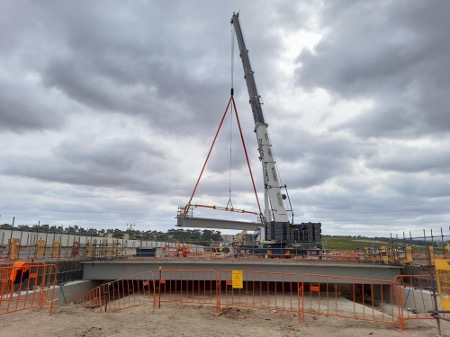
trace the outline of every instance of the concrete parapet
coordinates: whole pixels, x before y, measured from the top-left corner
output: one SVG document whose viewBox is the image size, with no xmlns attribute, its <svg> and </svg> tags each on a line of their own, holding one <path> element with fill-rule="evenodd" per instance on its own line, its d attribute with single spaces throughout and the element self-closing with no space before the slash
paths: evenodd
<svg viewBox="0 0 450 337">
<path fill-rule="evenodd" d="M 59 285 L 55 287 L 54 302 L 60 304 L 66 304 L 67 301 L 83 293 L 88 291 L 93 288 L 100 285 L 102 283 L 98 281 L 84 280 L 69 282 L 65 284 Z"/>
</svg>

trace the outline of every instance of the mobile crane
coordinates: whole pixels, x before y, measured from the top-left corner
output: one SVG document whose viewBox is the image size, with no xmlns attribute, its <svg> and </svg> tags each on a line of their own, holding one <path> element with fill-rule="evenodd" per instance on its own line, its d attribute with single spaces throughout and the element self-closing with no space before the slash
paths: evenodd
<svg viewBox="0 0 450 337">
<path fill-rule="evenodd" d="M 205 227 L 238 229 L 255 231 L 254 239 L 258 243 L 254 245 L 236 241 L 236 248 L 240 251 L 249 252 L 253 255 L 271 255 L 275 256 L 286 255 L 318 255 L 317 245 L 321 240 L 321 223 L 309 223 L 294 224 L 294 215 L 286 185 L 282 185 L 277 168 L 268 131 L 268 125 L 265 121 L 262 109 L 261 97 L 258 93 L 248 54 L 239 21 L 239 14 L 234 12 L 230 22 L 234 27 L 244 71 L 244 77 L 246 81 L 254 122 L 260 160 L 262 164 L 264 183 L 264 214 L 260 214 L 246 211 L 220 207 L 190 204 L 192 200 L 201 177 L 201 173 L 187 206 L 179 207 L 177 217 L 177 227 Z M 192 216 L 192 207 L 201 207 L 251 213 L 259 216 L 260 221 L 256 223 L 246 223 L 239 221 L 198 218 Z M 202 169 L 202 173 L 209 157 L 209 153 Z M 231 96 L 233 97 L 234 88 L 231 88 Z"/>
<path fill-rule="evenodd" d="M 294 224 L 294 215 L 286 186 L 281 184 L 276 162 L 273 153 L 271 141 L 268 132 L 268 125 L 265 121 L 262 109 L 262 104 L 261 97 L 258 93 L 254 76 L 244 39 L 239 20 L 239 13 L 233 13 L 231 20 L 236 36 L 238 44 L 249 96 L 249 101 L 252 110 L 254 121 L 259 154 L 259 158 L 262 164 L 264 183 L 264 211 L 265 223 L 261 230 L 261 240 L 268 242 L 275 242 L 282 249 L 291 246 L 310 244 L 314 245 L 321 240 L 321 223 L 308 223 Z"/>
</svg>

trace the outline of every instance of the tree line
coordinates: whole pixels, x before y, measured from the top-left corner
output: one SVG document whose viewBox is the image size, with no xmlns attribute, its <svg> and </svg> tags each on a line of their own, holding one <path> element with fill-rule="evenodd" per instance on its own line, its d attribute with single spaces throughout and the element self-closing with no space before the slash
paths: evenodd
<svg viewBox="0 0 450 337">
<path fill-rule="evenodd" d="M 133 240 L 163 241 L 174 242 L 205 242 L 222 241 L 221 231 L 210 230 L 206 229 L 202 230 L 194 229 L 170 229 L 166 232 L 152 230 L 146 231 L 130 229 L 123 231 L 119 229 L 102 229 L 98 230 L 94 228 L 90 228 L 86 229 L 77 225 L 71 226 L 51 226 L 46 224 L 29 226 L 25 225 L 13 226 L 9 224 L 0 225 L 0 229 L 11 230 L 18 230 L 36 232 L 40 232 L 59 233 L 106 237 L 110 236 L 114 238 L 122 239 L 126 237 Z"/>
</svg>

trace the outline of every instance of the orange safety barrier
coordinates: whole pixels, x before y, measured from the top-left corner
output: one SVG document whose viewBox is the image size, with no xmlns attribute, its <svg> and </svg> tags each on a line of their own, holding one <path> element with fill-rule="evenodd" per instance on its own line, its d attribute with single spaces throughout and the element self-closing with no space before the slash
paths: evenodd
<svg viewBox="0 0 450 337">
<path fill-rule="evenodd" d="M 403 330 L 406 321 L 414 319 L 436 319 L 427 313 L 430 310 L 436 311 L 432 296 L 432 280 L 430 275 L 398 275 L 393 281 L 374 279 L 345 277 L 314 274 L 306 274 L 300 279 L 295 273 L 269 272 L 242 270 L 223 270 L 219 272 L 212 270 L 163 270 L 161 267 L 157 273 L 149 271 L 118 280 L 106 283 L 72 299 L 67 303 L 81 303 L 90 309 L 98 307 L 100 312 L 107 311 L 115 311 L 143 304 L 152 303 L 154 308 L 165 302 L 185 304 L 198 304 L 215 306 L 217 314 L 224 306 L 293 312 L 297 314 L 299 321 L 304 321 L 306 314 L 330 316 L 342 318 L 397 325 Z M 0 266 L 0 279 L 5 280 L 4 267 Z"/>
<path fill-rule="evenodd" d="M 90 309 L 97 309 L 101 312 L 112 312 L 121 310 L 127 308 L 152 303 L 154 307 L 156 297 L 154 275 L 152 271 L 146 271 L 128 277 L 123 279 L 116 280 L 103 284 L 88 291 L 68 301 L 68 303 L 75 304 L 81 304 Z"/>
<path fill-rule="evenodd" d="M 162 302 L 172 302 L 188 304 L 197 304 L 214 305 L 216 308 L 216 312 L 219 312 L 218 297 L 220 284 L 216 270 L 164 270 L 160 269 L 156 283 L 158 288 L 157 293 L 157 300 L 159 307 Z"/>
<path fill-rule="evenodd" d="M 81 304 L 87 308 L 90 309 L 98 309 L 100 313 L 103 312 L 104 303 L 104 299 L 102 297 L 102 293 L 100 289 L 100 287 L 95 287 L 86 292 L 71 299 L 67 301 L 67 304 Z"/>
<path fill-rule="evenodd" d="M 13 264 L 0 264 L 0 315 L 33 308 L 37 308 L 41 309 L 45 306 L 49 305 L 49 312 L 52 313 L 54 293 L 57 277 L 57 265 L 32 262 L 17 261 Z"/>
<path fill-rule="evenodd" d="M 358 262 L 358 256 L 357 252 L 353 251 L 345 250 L 324 250 L 320 252 L 319 251 L 319 256 L 320 260 L 330 262 L 350 262 L 348 263 Z"/>
<path fill-rule="evenodd" d="M 154 275 L 152 271 L 147 271 L 119 280 L 109 282 L 100 286 L 100 290 L 105 301 L 105 311 L 109 312 L 118 311 L 127 308 L 153 303 L 153 307 L 155 304 L 156 297 L 155 288 Z"/>
<path fill-rule="evenodd" d="M 220 272 L 220 280 L 226 284 L 221 289 L 219 300 L 219 309 L 223 306 L 228 306 L 250 308 L 284 311 L 297 313 L 300 320 L 300 295 L 302 291 L 301 283 L 299 278 L 296 274 L 276 272 L 265 272 L 245 270 L 239 271 L 225 270 Z"/>
<path fill-rule="evenodd" d="M 423 320 L 436 319 L 427 312 L 437 310 L 433 298 L 433 287 L 431 275 L 400 275 L 394 278 L 396 289 L 397 299 L 401 317 L 401 329 L 403 330 L 407 321 L 412 320 Z"/>
<path fill-rule="evenodd" d="M 302 294 L 302 321 L 305 314 L 322 315 L 391 324 L 400 325 L 400 319 L 394 290 L 395 286 L 393 281 L 380 280 L 363 278 L 357 278 L 310 274 L 305 274 L 302 279 L 302 286 L 304 290 Z"/>
</svg>

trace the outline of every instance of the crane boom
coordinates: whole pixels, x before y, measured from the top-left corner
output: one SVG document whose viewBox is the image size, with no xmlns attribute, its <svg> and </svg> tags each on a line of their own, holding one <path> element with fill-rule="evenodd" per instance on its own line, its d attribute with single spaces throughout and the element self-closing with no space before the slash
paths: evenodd
<svg viewBox="0 0 450 337">
<path fill-rule="evenodd" d="M 250 61 L 246 47 L 239 21 L 239 14 L 233 13 L 233 18 L 232 16 L 231 22 L 234 26 L 235 32 L 239 47 L 240 51 L 240 55 L 242 62 L 244 70 L 249 96 L 249 102 L 251 106 L 256 127 L 259 124 L 265 124 L 265 122 L 261 105 L 261 98 L 257 91 L 256 83 L 254 77 L 254 73 L 251 67 Z"/>
<path fill-rule="evenodd" d="M 261 97 L 258 93 L 254 77 L 254 72 L 251 67 L 250 61 L 240 25 L 238 13 L 233 13 L 231 23 L 234 27 L 244 71 L 249 97 L 249 102 L 251 106 L 255 125 L 255 131 L 258 145 L 259 157 L 262 163 L 265 190 L 265 205 L 266 231 L 271 233 L 270 228 L 274 229 L 274 226 L 285 225 L 284 227 L 290 223 L 284 200 L 286 197 L 282 193 L 282 188 L 277 169 L 276 162 L 273 155 L 272 146 L 268 132 L 268 125 L 265 121 L 262 109 Z"/>
</svg>

